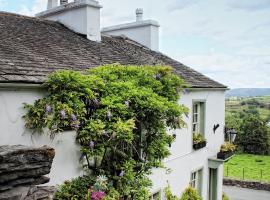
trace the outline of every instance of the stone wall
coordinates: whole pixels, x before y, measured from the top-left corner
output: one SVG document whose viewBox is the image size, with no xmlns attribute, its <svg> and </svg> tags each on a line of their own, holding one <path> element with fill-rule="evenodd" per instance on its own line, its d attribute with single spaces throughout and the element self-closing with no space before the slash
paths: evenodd
<svg viewBox="0 0 270 200">
<path fill-rule="evenodd" d="M 55 187 L 49 187 L 35 186 L 49 182 L 49 178 L 43 175 L 49 174 L 55 154 L 55 152 L 52 148 L 45 146 L 39 148 L 23 146 L 23 145 L 5 145 L 0 147 L 0 200 L 39 200 L 52 199 L 53 194 L 55 191 Z"/>
<path fill-rule="evenodd" d="M 231 186 L 235 186 L 245 188 L 260 190 L 270 191 L 270 184 L 268 183 L 263 183 L 254 181 L 238 180 L 234 179 L 230 179 L 224 178 L 223 181 L 223 185 Z"/>
</svg>

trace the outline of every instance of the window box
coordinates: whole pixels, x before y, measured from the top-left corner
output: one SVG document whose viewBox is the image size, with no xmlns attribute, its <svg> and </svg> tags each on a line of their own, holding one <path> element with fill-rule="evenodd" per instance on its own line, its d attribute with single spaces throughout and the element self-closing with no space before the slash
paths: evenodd
<svg viewBox="0 0 270 200">
<path fill-rule="evenodd" d="M 233 151 L 229 151 L 227 152 L 218 152 L 217 155 L 218 160 L 219 159 L 226 160 L 232 156 L 233 154 L 234 156 L 234 152 Z"/>
<path fill-rule="evenodd" d="M 206 146 L 206 141 L 203 135 L 199 133 L 193 133 L 193 149 L 197 150 L 202 148 Z"/>
<path fill-rule="evenodd" d="M 225 142 L 222 146 L 221 144 L 220 152 L 217 153 L 217 158 L 219 159 L 226 160 L 231 157 L 234 153 L 235 149 L 236 151 L 236 146 L 233 144 L 229 142 Z"/>
<path fill-rule="evenodd" d="M 197 150 L 205 147 L 206 145 L 206 141 L 202 141 L 202 142 L 194 144 L 193 145 L 193 149 Z"/>
</svg>

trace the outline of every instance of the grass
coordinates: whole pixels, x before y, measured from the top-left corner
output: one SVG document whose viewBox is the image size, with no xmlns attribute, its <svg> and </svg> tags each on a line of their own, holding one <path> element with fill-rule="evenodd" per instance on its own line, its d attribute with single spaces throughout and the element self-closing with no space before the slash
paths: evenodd
<svg viewBox="0 0 270 200">
<path fill-rule="evenodd" d="M 233 157 L 227 162 L 225 163 L 224 168 L 224 177 L 228 177 L 237 179 L 252 180 L 260 181 L 265 182 L 270 182 L 270 156 L 265 156 L 246 154 L 238 154 Z M 243 172 L 243 168 L 244 170 L 244 175 Z"/>
</svg>

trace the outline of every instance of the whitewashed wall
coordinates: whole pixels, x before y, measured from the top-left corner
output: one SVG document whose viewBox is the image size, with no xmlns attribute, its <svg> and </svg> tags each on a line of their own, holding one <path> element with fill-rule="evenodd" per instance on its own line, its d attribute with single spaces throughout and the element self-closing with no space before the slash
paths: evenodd
<svg viewBox="0 0 270 200">
<path fill-rule="evenodd" d="M 225 100 L 224 91 L 192 91 L 182 96 L 179 103 L 186 105 L 190 110 L 189 116 L 184 118 L 189 128 L 177 130 L 177 137 L 171 148 L 172 155 L 165 161 L 167 167 L 173 171 L 169 174 L 166 174 L 165 170 L 156 169 L 151 177 L 154 183 L 153 192 L 158 190 L 164 188 L 168 181 L 174 194 L 180 196 L 183 190 L 189 185 L 190 181 L 191 172 L 203 169 L 202 196 L 204 200 L 208 199 L 208 178 L 209 174 L 208 158 L 215 157 L 220 147 L 224 140 L 223 130 L 224 126 L 225 106 Z M 205 101 L 205 135 L 207 142 L 207 147 L 194 151 L 192 147 L 192 132 L 191 128 L 192 120 L 191 112 L 192 108 L 192 101 L 201 100 Z M 221 200 L 222 190 L 222 185 L 223 167 L 221 164 L 218 170 L 218 200 Z M 214 134 L 213 130 L 214 124 L 221 124 Z"/>
<path fill-rule="evenodd" d="M 224 91 L 194 91 L 182 96 L 179 102 L 185 105 L 191 109 L 192 105 L 192 100 L 205 100 L 206 104 L 205 131 L 206 138 L 208 142 L 207 147 L 197 151 L 192 150 L 192 138 L 191 123 L 192 117 L 184 118 L 188 125 L 188 129 L 177 130 L 177 135 L 176 142 L 171 146 L 172 155 L 166 161 L 166 166 L 172 169 L 172 173 L 166 174 L 164 170 L 155 170 L 152 176 L 154 184 L 153 191 L 160 189 L 165 187 L 168 180 L 174 193 L 179 195 L 189 184 L 191 171 L 203 168 L 203 186 L 202 191 L 203 199 L 207 199 L 208 183 L 208 158 L 216 155 L 220 146 L 223 142 L 224 112 Z M 49 183 L 53 185 L 62 183 L 63 181 L 80 175 L 81 171 L 79 161 L 79 148 L 75 143 L 75 132 L 66 132 L 58 136 L 52 142 L 49 137 L 32 135 L 24 129 L 24 123 L 22 116 L 24 112 L 23 103 L 33 103 L 35 99 L 42 97 L 44 93 L 39 89 L 0 89 L 0 145 L 6 145 L 19 144 L 39 146 L 44 145 L 48 145 L 56 149 L 56 155 L 50 175 L 51 181 Z M 219 177 L 218 194 L 221 198 L 222 188 L 222 165 L 219 170 Z M 218 123 L 220 126 L 214 135 L 213 131 L 213 126 Z"/>
<path fill-rule="evenodd" d="M 61 183 L 66 180 L 80 175 L 81 169 L 78 161 L 79 159 L 79 147 L 75 143 L 74 132 L 67 132 L 64 134 L 58 135 L 52 142 L 48 135 L 44 136 L 37 136 L 25 131 L 24 124 L 22 117 L 24 111 L 23 107 L 23 103 L 33 103 L 35 99 L 41 98 L 44 93 L 34 89 L 29 90 L 9 89 L 0 89 L 0 128 L 1 126 L 0 135 L 0 145 L 14 145 L 18 144 L 29 145 L 37 146 L 37 147 L 45 145 L 55 148 L 56 154 L 50 175 L 49 175 L 51 179 L 50 184 L 53 185 Z"/>
</svg>

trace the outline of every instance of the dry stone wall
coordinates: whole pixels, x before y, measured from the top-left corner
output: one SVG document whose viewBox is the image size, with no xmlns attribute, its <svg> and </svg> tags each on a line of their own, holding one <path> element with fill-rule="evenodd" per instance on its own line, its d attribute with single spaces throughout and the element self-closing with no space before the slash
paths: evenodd
<svg viewBox="0 0 270 200">
<path fill-rule="evenodd" d="M 0 200 L 40 200 L 51 199 L 55 191 L 55 187 L 49 187 L 35 186 L 49 182 L 49 178 L 44 175 L 50 174 L 50 171 L 55 153 L 54 149 L 47 146 L 44 146 L 39 148 L 23 146 L 24 145 L 5 145 L 0 147 Z"/>
</svg>

